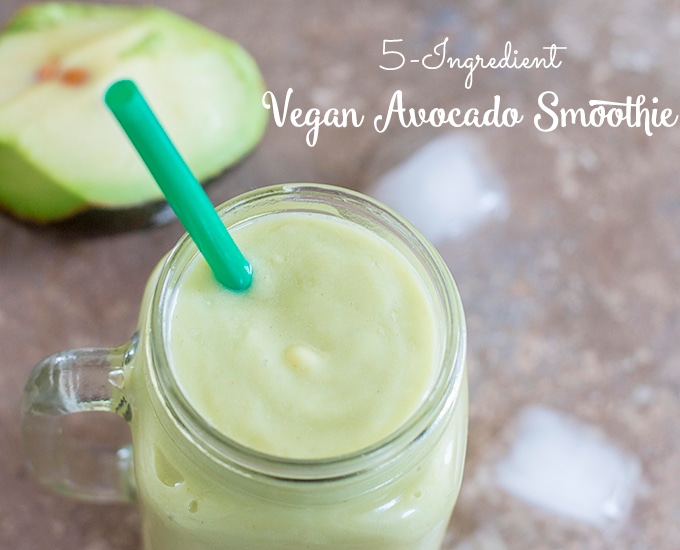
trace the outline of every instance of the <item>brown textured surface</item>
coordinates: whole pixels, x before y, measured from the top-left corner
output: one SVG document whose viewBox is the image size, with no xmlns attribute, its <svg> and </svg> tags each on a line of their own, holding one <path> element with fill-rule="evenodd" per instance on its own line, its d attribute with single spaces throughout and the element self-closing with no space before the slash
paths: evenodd
<svg viewBox="0 0 680 550">
<path fill-rule="evenodd" d="M 677 346 L 680 324 L 680 198 L 677 127 L 646 138 L 640 130 L 570 128 L 543 135 L 527 124 L 519 128 L 474 130 L 504 182 L 510 211 L 506 220 L 490 222 L 454 241 L 444 250 L 466 304 L 470 337 L 471 426 L 466 477 L 446 548 L 475 533 L 473 549 L 680 549 L 680 353 Z M 592 98 L 617 99 L 644 94 L 680 111 L 680 72 L 674 59 L 680 45 L 680 20 L 675 3 L 668 1 L 567 2 L 486 0 L 479 2 L 352 0 L 345 2 L 174 0 L 163 4 L 243 43 L 259 61 L 270 89 L 280 94 L 292 86 L 297 105 L 310 106 L 316 102 L 355 107 L 372 114 L 381 112 L 395 89 L 400 88 L 417 107 L 486 105 L 495 93 L 527 113 L 535 113 L 535 99 L 542 90 L 555 90 L 564 104 L 583 106 Z M 71 501 L 42 490 L 29 478 L 20 449 L 18 418 L 21 390 L 32 366 L 45 355 L 70 347 L 118 344 L 133 332 L 143 285 L 149 271 L 182 232 L 176 223 L 155 229 L 107 237 L 70 236 L 34 229 L 0 216 L 0 548 L 19 550 L 51 549 L 128 550 L 140 548 L 137 512 L 127 506 L 96 506 Z M 629 521 L 613 534 L 541 512 L 504 494 L 490 481 L 493 464 L 505 453 L 507 442 L 501 435 L 517 412 L 528 403 L 540 403 L 567 412 L 600 429 L 619 446 L 640 459 L 644 481 Z M 285 181 L 323 181 L 362 189 L 438 131 L 394 128 L 379 136 L 368 123 L 360 129 L 322 130 L 316 148 L 305 146 L 303 130 L 272 125 L 257 152 L 210 190 L 215 203 L 248 188 Z M 559 71 L 479 72 L 470 91 L 449 71 L 380 71 L 382 39 L 402 37 L 409 54 L 423 56 L 446 34 L 464 54 L 498 55 L 507 39 L 528 52 L 556 42 L 569 48 Z M 22 1 L 3 0 L 0 13 L 3 22 Z"/>
</svg>

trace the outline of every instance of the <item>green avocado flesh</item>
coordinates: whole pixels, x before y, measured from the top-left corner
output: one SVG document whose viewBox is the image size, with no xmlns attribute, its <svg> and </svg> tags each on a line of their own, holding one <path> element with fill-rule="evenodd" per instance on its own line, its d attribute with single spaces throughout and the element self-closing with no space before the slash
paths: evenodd
<svg viewBox="0 0 680 550">
<path fill-rule="evenodd" d="M 236 43 L 161 8 L 49 3 L 23 9 L 10 20 L 0 35 L 0 155 L 0 207 L 21 218 L 38 222 L 62 220 L 88 208 L 127 208 L 163 198 L 161 192 L 102 99 L 111 83 L 122 78 L 134 80 L 196 177 L 204 182 L 240 160 L 259 143 L 267 122 L 267 112 L 260 103 L 264 88 L 261 73 L 251 56 Z"/>
</svg>

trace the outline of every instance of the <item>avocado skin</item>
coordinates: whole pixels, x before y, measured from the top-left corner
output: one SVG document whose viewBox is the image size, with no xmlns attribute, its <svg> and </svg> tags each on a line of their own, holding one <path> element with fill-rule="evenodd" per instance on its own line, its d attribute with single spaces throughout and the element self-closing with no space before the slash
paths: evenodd
<svg viewBox="0 0 680 550">
<path fill-rule="evenodd" d="M 6 211 L 18 218 L 29 220 L 40 223 L 48 222 L 54 219 L 54 212 L 58 213 L 58 217 L 67 217 L 73 215 L 87 207 L 87 203 L 80 198 L 55 185 L 52 179 L 26 160 L 24 156 L 16 154 L 7 144 L 0 142 L 0 205 L 4 206 Z"/>
</svg>

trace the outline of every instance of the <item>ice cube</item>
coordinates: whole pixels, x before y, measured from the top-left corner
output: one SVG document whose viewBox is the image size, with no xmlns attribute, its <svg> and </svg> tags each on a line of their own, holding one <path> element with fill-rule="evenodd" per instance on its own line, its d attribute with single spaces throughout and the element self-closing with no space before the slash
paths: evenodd
<svg viewBox="0 0 680 550">
<path fill-rule="evenodd" d="M 492 163 L 485 151 L 482 143 L 469 134 L 449 132 L 433 139 L 400 164 L 380 177 L 367 192 L 391 207 L 409 220 L 435 245 L 448 238 L 462 235 L 472 230 L 489 218 L 506 219 L 508 212 L 507 200 L 500 177 L 491 169 Z"/>
<path fill-rule="evenodd" d="M 496 483 L 507 492 L 520 499 L 548 511 L 559 514 L 603 528 L 623 523 L 629 515 L 640 480 L 641 468 L 638 460 L 606 439 L 600 431 L 561 412 L 533 404 L 520 411 L 516 426 L 516 435 L 509 453 L 496 465 L 494 474 Z"/>
</svg>

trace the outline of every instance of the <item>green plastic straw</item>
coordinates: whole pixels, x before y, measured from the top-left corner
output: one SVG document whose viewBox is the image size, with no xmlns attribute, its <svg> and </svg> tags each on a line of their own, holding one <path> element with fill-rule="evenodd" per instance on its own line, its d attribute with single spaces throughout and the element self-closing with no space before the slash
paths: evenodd
<svg viewBox="0 0 680 550">
<path fill-rule="evenodd" d="M 205 192 L 169 138 L 135 84 L 129 80 L 121 80 L 110 86 L 105 95 L 105 102 L 120 124 L 164 194 L 169 204 L 203 255 L 217 280 L 228 289 L 239 291 L 248 289 L 252 281 L 252 268 L 229 234 Z"/>
</svg>

